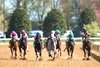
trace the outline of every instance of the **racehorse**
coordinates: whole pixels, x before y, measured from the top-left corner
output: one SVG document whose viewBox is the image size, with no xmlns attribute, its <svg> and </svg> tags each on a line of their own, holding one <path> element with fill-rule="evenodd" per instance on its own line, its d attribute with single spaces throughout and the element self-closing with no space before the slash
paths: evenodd
<svg viewBox="0 0 100 67">
<path fill-rule="evenodd" d="M 71 59 L 73 57 L 74 47 L 75 44 L 73 40 L 71 39 L 69 39 L 66 43 L 66 49 L 65 47 L 64 52 L 67 48 L 68 57 L 69 55 Z"/>
<path fill-rule="evenodd" d="M 13 58 L 13 54 L 15 50 L 15 57 L 14 57 L 16 60 L 17 56 L 17 50 L 18 44 L 18 40 L 17 40 L 13 38 L 9 41 L 9 46 L 11 53 L 11 58 Z"/>
<path fill-rule="evenodd" d="M 83 60 L 87 59 L 86 58 L 86 55 L 88 51 L 88 56 L 87 60 L 89 60 L 90 53 L 91 49 L 91 42 L 90 41 L 85 39 L 84 41 L 83 39 L 83 48 L 84 56 Z M 87 52 L 86 53 L 86 51 L 87 51 Z"/>
<path fill-rule="evenodd" d="M 22 59 L 22 50 L 24 50 L 23 57 L 23 59 L 27 59 L 25 58 L 27 47 L 27 42 L 26 38 L 24 38 L 22 37 L 19 41 L 19 47 L 20 55 L 20 59 Z"/>
<path fill-rule="evenodd" d="M 50 58 L 51 57 L 52 59 L 51 51 L 55 52 L 54 53 L 53 61 L 55 58 L 56 50 L 56 46 L 57 42 L 55 38 L 50 37 L 50 39 L 49 37 L 47 41 L 49 42 L 46 42 L 46 47 Z"/>
<path fill-rule="evenodd" d="M 34 46 L 36 57 L 36 61 L 38 57 L 38 52 L 40 56 L 40 57 L 39 61 L 40 60 L 42 59 L 41 55 L 42 51 L 42 42 L 37 36 L 34 42 Z"/>
</svg>

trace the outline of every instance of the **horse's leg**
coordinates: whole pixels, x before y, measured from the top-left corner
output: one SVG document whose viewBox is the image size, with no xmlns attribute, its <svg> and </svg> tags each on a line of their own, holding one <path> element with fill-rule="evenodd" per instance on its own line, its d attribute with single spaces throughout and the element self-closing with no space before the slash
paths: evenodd
<svg viewBox="0 0 100 67">
<path fill-rule="evenodd" d="M 21 46 L 19 46 L 20 56 L 21 59 L 22 57 L 22 51 Z"/>
<path fill-rule="evenodd" d="M 71 51 L 71 59 L 73 56 L 74 46 L 72 44 Z"/>
<path fill-rule="evenodd" d="M 60 40 L 59 44 L 60 56 L 62 55 L 61 50 L 61 42 Z"/>
<path fill-rule="evenodd" d="M 36 59 L 37 61 L 38 56 L 36 46 L 35 49 Z"/>
<path fill-rule="evenodd" d="M 13 57 L 13 48 L 10 48 L 11 54 L 11 60 Z"/>
<path fill-rule="evenodd" d="M 23 57 L 25 60 L 26 50 L 25 48 Z"/>
<path fill-rule="evenodd" d="M 84 56 L 83 60 L 87 59 L 86 58 L 86 54 L 85 47 L 83 47 Z"/>
<path fill-rule="evenodd" d="M 40 42 L 40 49 L 39 54 L 40 52 L 39 56 L 40 54 L 40 61 L 42 58 L 42 42 Z"/>
<path fill-rule="evenodd" d="M 42 52 L 41 49 L 39 53 L 40 57 L 40 61 L 42 58 L 42 54 L 41 56 Z"/>
<path fill-rule="evenodd" d="M 15 54 L 15 60 L 17 57 L 17 45 L 15 40 L 14 44 L 14 48 Z"/>
<path fill-rule="evenodd" d="M 61 50 L 61 48 L 59 48 L 60 53 L 60 57 L 62 55 Z"/>
<path fill-rule="evenodd" d="M 87 60 L 89 60 L 90 52 L 91 49 L 89 47 L 88 52 L 88 56 Z"/>
<path fill-rule="evenodd" d="M 54 55 L 53 60 L 55 60 L 56 51 L 55 53 L 54 51 Z"/>
<path fill-rule="evenodd" d="M 53 60 L 55 60 L 56 51 L 56 47 L 54 45 L 54 55 Z"/>
<path fill-rule="evenodd" d="M 17 50 L 15 50 L 15 60 L 17 57 Z"/>
<path fill-rule="evenodd" d="M 52 58 L 51 52 L 52 48 L 50 44 L 50 41 L 47 46 L 49 58 L 50 56 Z"/>
<path fill-rule="evenodd" d="M 61 54 L 61 49 L 59 45 L 58 51 L 58 55 L 60 51 L 60 57 L 62 53 Z"/>
<path fill-rule="evenodd" d="M 52 57 L 50 50 L 48 51 L 49 57 L 53 58 Z"/>
<path fill-rule="evenodd" d="M 56 43 L 52 44 L 54 45 L 54 58 L 52 59 L 55 59 L 56 51 Z"/>
<path fill-rule="evenodd" d="M 68 48 L 67 46 L 67 51 L 69 57 L 70 55 L 69 46 Z"/>
</svg>

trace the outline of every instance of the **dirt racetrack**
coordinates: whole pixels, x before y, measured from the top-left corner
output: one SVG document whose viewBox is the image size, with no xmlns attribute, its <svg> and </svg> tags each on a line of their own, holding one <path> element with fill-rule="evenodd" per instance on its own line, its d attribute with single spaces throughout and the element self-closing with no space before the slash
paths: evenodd
<svg viewBox="0 0 100 67">
<path fill-rule="evenodd" d="M 82 45 L 80 44 L 76 44 L 75 46 L 74 53 L 74 57 L 71 59 L 66 59 L 68 58 L 66 50 L 64 53 L 63 51 L 65 47 L 64 42 L 61 46 L 62 51 L 62 55 L 60 58 L 57 54 L 56 57 L 56 58 L 53 62 L 52 59 L 48 57 L 48 54 L 45 48 L 44 50 L 43 48 L 42 52 L 42 56 L 43 60 L 39 61 L 40 60 L 36 60 L 34 49 L 32 44 L 28 44 L 29 50 L 27 53 L 26 58 L 28 59 L 24 60 L 20 60 L 19 53 L 19 49 L 17 52 L 18 54 L 17 59 L 12 59 L 10 58 L 11 54 L 10 56 L 10 51 L 8 47 L 8 44 L 0 44 L 0 67 L 100 67 L 100 62 L 91 57 L 90 58 L 91 60 L 86 61 L 88 60 L 82 60 L 83 58 L 83 51 L 81 49 Z M 98 59 L 100 59 L 99 57 Z"/>
</svg>

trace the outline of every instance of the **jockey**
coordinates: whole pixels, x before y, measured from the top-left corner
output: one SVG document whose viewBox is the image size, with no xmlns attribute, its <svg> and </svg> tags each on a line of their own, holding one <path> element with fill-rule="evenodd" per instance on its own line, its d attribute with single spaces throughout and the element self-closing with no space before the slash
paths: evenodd
<svg viewBox="0 0 100 67">
<path fill-rule="evenodd" d="M 24 31 L 26 30 L 22 30 L 20 34 L 20 39 L 24 38 L 25 39 L 27 40 L 28 36 L 26 32 Z"/>
<path fill-rule="evenodd" d="M 21 44 L 21 40 L 25 39 L 26 44 L 27 46 L 26 47 L 28 51 L 29 49 L 27 44 L 27 40 L 28 36 L 24 29 L 22 29 L 20 35 L 20 42 Z"/>
<path fill-rule="evenodd" d="M 88 42 L 90 39 L 90 34 L 87 30 L 85 33 L 85 38 Z"/>
<path fill-rule="evenodd" d="M 10 35 L 11 38 L 16 40 L 18 37 L 17 33 L 14 31 L 12 31 Z"/>
<path fill-rule="evenodd" d="M 74 36 L 72 31 L 70 31 L 68 36 L 68 40 L 71 40 L 69 39 L 74 40 Z"/>
<path fill-rule="evenodd" d="M 10 41 L 13 43 L 13 42 L 17 41 L 17 39 L 18 37 L 16 32 L 14 31 L 12 31 L 10 35 L 11 39 Z M 10 49 L 11 48 L 11 44 L 9 44 Z"/>
<path fill-rule="evenodd" d="M 71 41 L 74 43 L 75 46 L 74 40 L 74 36 L 72 31 L 71 30 L 68 36 L 68 42 Z"/>
<path fill-rule="evenodd" d="M 89 41 L 90 39 L 90 33 L 84 29 L 84 33 L 82 35 L 82 40 L 84 41 L 85 40 Z"/>
<path fill-rule="evenodd" d="M 40 43 L 42 40 L 41 36 L 39 32 L 37 32 L 34 40 L 37 41 L 37 38 Z"/>
<path fill-rule="evenodd" d="M 58 30 L 56 30 L 54 36 L 55 34 L 55 36 L 57 39 L 57 41 L 60 41 L 60 31 Z"/>
<path fill-rule="evenodd" d="M 84 56 L 83 60 L 85 60 L 86 56 L 86 51 L 85 50 L 89 51 L 88 52 L 88 56 L 87 60 L 89 60 L 89 57 L 91 53 L 90 50 L 91 52 L 91 46 L 90 37 L 90 33 L 89 32 L 85 30 L 84 33 L 84 35 L 83 40 L 84 38 L 83 42 L 83 46 Z"/>
<path fill-rule="evenodd" d="M 41 44 L 39 45 L 42 46 L 42 40 L 41 36 L 39 32 L 37 32 L 35 37 L 34 40 L 34 46 L 36 46 L 35 42 L 36 44 L 36 42 Z"/>
</svg>

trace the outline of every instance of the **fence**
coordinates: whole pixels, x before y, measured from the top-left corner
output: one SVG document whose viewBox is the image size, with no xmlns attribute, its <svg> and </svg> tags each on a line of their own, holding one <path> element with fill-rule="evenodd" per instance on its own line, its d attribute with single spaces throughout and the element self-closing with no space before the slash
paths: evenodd
<svg viewBox="0 0 100 67">
<path fill-rule="evenodd" d="M 93 37 L 89 39 L 92 41 L 98 41 L 96 42 L 100 41 L 100 37 Z M 0 38 L 0 41 L 4 41 L 2 42 L 7 41 L 11 40 L 11 38 Z M 76 38 L 73 39 L 76 41 L 82 41 L 82 38 L 80 37 Z M 33 38 L 28 38 L 28 41 L 33 41 L 35 39 Z M 67 38 L 61 38 L 62 42 L 63 41 L 67 40 Z M 42 40 L 46 39 L 47 38 L 42 38 Z M 18 39 L 19 41 L 19 38 Z"/>
</svg>

